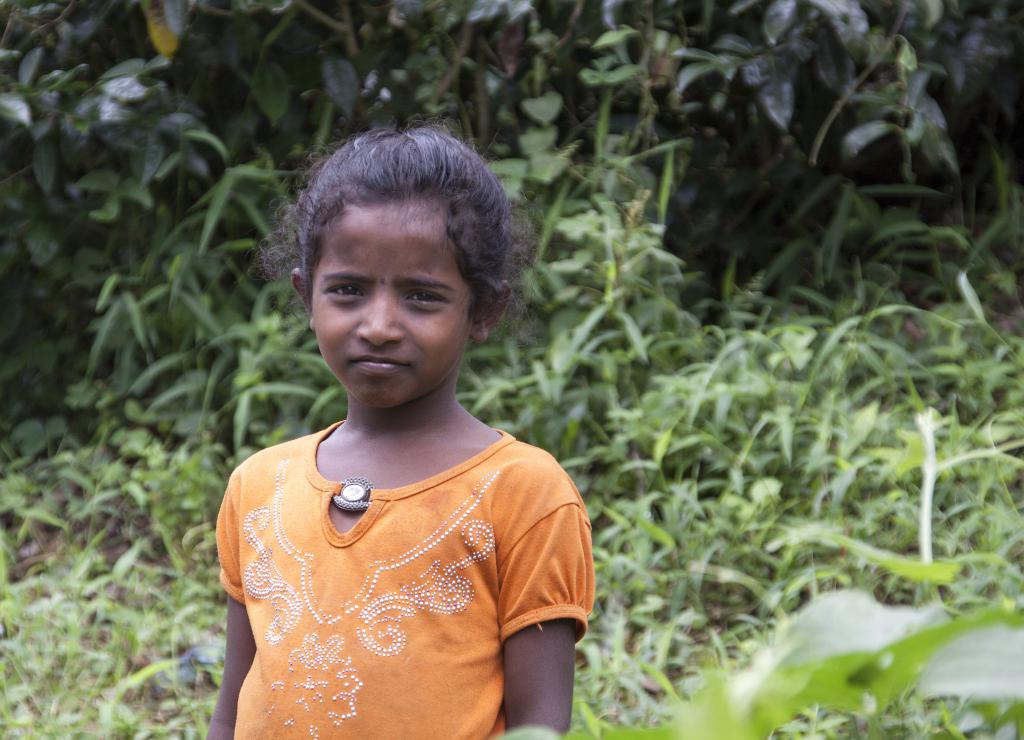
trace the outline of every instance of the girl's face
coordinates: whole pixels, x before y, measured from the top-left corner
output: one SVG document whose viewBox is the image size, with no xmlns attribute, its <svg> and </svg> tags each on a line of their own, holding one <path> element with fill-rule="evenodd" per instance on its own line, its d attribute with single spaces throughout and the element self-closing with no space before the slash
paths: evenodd
<svg viewBox="0 0 1024 740">
<path fill-rule="evenodd" d="M 459 366 L 468 339 L 484 340 L 494 322 L 470 317 L 471 292 L 457 265 L 453 245 L 446 243 L 444 213 L 430 203 L 348 206 L 323 236 L 319 261 L 313 273 L 309 304 L 310 323 L 325 361 L 348 392 L 350 400 L 372 408 L 394 408 L 432 396 L 443 402 L 454 399 Z M 301 290 L 301 278 L 293 273 L 293 283 Z"/>
</svg>

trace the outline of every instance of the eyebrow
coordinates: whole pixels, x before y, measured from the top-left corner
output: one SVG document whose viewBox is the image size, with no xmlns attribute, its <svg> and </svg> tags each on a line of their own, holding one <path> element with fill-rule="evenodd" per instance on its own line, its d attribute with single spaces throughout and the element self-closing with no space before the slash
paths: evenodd
<svg viewBox="0 0 1024 740">
<path fill-rule="evenodd" d="M 321 277 L 321 283 L 341 281 L 366 282 L 369 280 L 365 276 L 358 273 L 343 271 L 326 274 Z"/>
<path fill-rule="evenodd" d="M 402 287 L 408 287 L 425 288 L 434 290 L 451 292 L 455 289 L 446 282 L 426 277 L 401 278 L 396 283 Z M 340 271 L 321 276 L 321 283 L 328 283 L 342 281 L 365 283 L 373 282 L 370 278 L 363 274 L 345 271 Z"/>
</svg>

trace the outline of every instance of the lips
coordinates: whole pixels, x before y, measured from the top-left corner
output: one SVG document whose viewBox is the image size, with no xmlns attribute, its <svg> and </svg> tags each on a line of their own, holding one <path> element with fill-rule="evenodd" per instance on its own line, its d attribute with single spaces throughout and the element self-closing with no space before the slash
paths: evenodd
<svg viewBox="0 0 1024 740">
<path fill-rule="evenodd" d="M 363 356 L 352 359 L 351 364 L 365 372 L 376 374 L 384 374 L 396 372 L 404 368 L 408 367 L 408 363 L 402 362 L 394 358 L 378 356 Z"/>
</svg>

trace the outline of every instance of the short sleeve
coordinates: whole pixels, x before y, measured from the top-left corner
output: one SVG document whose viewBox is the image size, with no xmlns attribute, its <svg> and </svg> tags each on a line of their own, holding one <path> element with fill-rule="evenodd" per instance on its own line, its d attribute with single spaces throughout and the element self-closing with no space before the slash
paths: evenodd
<svg viewBox="0 0 1024 740">
<path fill-rule="evenodd" d="M 216 530 L 217 547 L 220 564 L 220 582 L 229 596 L 240 603 L 244 603 L 244 595 L 241 578 L 239 540 L 239 519 L 240 473 L 236 470 L 231 476 L 219 512 Z"/>
<path fill-rule="evenodd" d="M 527 626 L 554 619 L 569 618 L 576 622 L 576 640 L 581 639 L 585 633 L 594 598 L 594 574 L 591 545 L 590 523 L 582 506 L 574 503 L 561 506 L 540 520 L 524 533 L 498 565 L 499 586 L 498 613 L 501 641 Z"/>
</svg>

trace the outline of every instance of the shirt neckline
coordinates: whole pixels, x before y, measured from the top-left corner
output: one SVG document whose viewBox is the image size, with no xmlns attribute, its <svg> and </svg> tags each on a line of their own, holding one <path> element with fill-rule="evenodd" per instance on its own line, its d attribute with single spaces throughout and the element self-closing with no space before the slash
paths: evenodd
<svg viewBox="0 0 1024 740">
<path fill-rule="evenodd" d="M 516 442 L 516 438 L 504 430 L 494 429 L 501 436 L 482 450 L 464 461 L 424 479 L 396 488 L 373 488 L 372 501 L 391 501 L 406 498 L 439 485 L 478 465 L 512 443 Z M 313 444 L 305 451 L 305 465 L 307 481 L 316 489 L 333 494 L 339 490 L 340 482 L 330 480 L 323 476 L 316 465 L 316 457 L 319 446 L 328 436 L 344 422 L 343 420 L 334 423 L 316 435 Z M 367 517 L 368 510 L 353 529 L 358 528 Z"/>
</svg>

